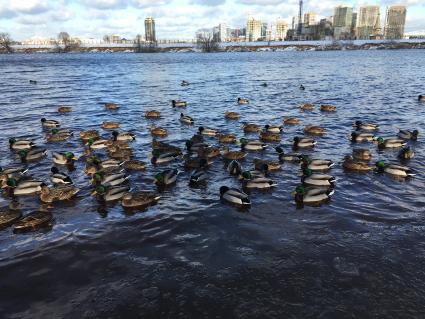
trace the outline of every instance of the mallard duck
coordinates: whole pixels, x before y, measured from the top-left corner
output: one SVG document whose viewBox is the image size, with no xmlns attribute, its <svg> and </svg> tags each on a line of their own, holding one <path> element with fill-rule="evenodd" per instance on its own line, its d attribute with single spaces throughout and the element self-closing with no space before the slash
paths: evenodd
<svg viewBox="0 0 425 319">
<path fill-rule="evenodd" d="M 124 162 L 124 167 L 126 170 L 135 171 L 142 171 L 146 170 L 146 165 L 144 162 L 136 160 L 131 160 Z"/>
<path fill-rule="evenodd" d="M 183 80 L 181 83 L 181 86 L 188 86 L 191 84 L 187 81 Z"/>
<path fill-rule="evenodd" d="M 370 151 L 371 150 L 366 149 L 362 149 L 354 148 L 352 154 L 353 158 L 357 160 L 369 161 L 372 159 L 372 155 Z"/>
<path fill-rule="evenodd" d="M 108 175 L 117 174 L 123 173 L 125 171 L 120 167 L 111 167 L 105 168 L 103 169 L 98 166 L 92 165 L 87 165 L 84 171 L 87 176 L 93 177 L 94 174 L 99 172 L 100 173 L 104 175 Z"/>
<path fill-rule="evenodd" d="M 160 165 L 167 164 L 178 159 L 180 156 L 180 154 L 172 152 L 166 153 L 162 153 L 159 151 L 158 150 L 154 150 L 153 152 L 153 156 L 151 159 L 151 163 L 155 165 Z"/>
<path fill-rule="evenodd" d="M 263 141 L 255 140 L 248 140 L 244 138 L 242 138 L 240 139 L 241 149 L 243 151 L 260 151 L 264 150 L 267 146 L 268 145 L 262 142 Z"/>
<path fill-rule="evenodd" d="M 257 177 L 259 178 L 245 179 L 243 182 L 243 187 L 247 189 L 269 189 L 269 188 L 277 186 L 277 182 L 276 184 L 272 179 L 265 177 Z"/>
<path fill-rule="evenodd" d="M 243 129 L 245 133 L 257 133 L 261 131 L 261 127 L 255 124 L 247 123 L 243 125 Z"/>
<path fill-rule="evenodd" d="M 45 185 L 42 181 L 32 180 L 22 180 L 18 181 L 14 178 L 11 178 L 7 180 L 7 187 L 11 189 L 14 196 L 33 195 L 40 192 L 43 185 Z"/>
<path fill-rule="evenodd" d="M 369 133 L 364 133 L 352 132 L 351 135 L 351 141 L 354 142 L 360 143 L 363 142 L 372 142 L 375 140 L 375 136 L 373 134 Z"/>
<path fill-rule="evenodd" d="M 2 230 L 12 225 L 19 220 L 22 216 L 22 212 L 18 210 L 6 210 L 2 209 L 2 211 L 0 213 L 0 230 Z"/>
<path fill-rule="evenodd" d="M 52 153 L 53 157 L 53 161 L 55 164 L 62 165 L 71 165 L 78 159 L 72 152 L 60 153 L 54 152 Z"/>
<path fill-rule="evenodd" d="M 218 133 L 218 131 L 214 129 L 202 127 L 199 127 L 199 134 L 209 136 L 216 136 Z"/>
<path fill-rule="evenodd" d="M 105 108 L 105 109 L 110 110 L 117 110 L 119 109 L 119 105 L 118 105 L 114 103 L 106 103 L 104 104 Z"/>
<path fill-rule="evenodd" d="M 232 160 L 228 165 L 227 167 L 227 171 L 231 174 L 229 175 L 237 176 L 241 175 L 242 171 L 242 167 L 240 163 L 236 160 Z"/>
<path fill-rule="evenodd" d="M 229 120 L 238 120 L 240 118 L 240 114 L 236 112 L 225 112 L 225 118 Z"/>
<path fill-rule="evenodd" d="M 14 167 L 4 168 L 0 167 L 0 185 L 2 186 L 6 183 L 9 178 L 14 178 L 17 180 L 21 179 L 26 173 L 28 170 L 28 168 L 21 166 L 18 166 Z"/>
<path fill-rule="evenodd" d="M 80 133 L 80 137 L 83 141 L 87 142 L 90 139 L 96 140 L 100 138 L 99 134 L 97 130 L 90 130 L 88 131 L 81 131 Z"/>
<path fill-rule="evenodd" d="M 320 126 L 315 126 L 307 125 L 309 126 L 305 126 L 304 131 L 307 134 L 313 135 L 317 135 L 321 136 L 325 134 L 326 131 L 325 128 L 319 127 Z"/>
<path fill-rule="evenodd" d="M 300 88 L 300 90 L 304 91 L 305 89 L 305 87 L 301 84 L 299 88 Z"/>
<path fill-rule="evenodd" d="M 301 138 L 297 136 L 296 135 L 293 139 L 293 148 L 311 148 L 315 146 L 317 142 L 313 139 L 307 138 Z"/>
<path fill-rule="evenodd" d="M 72 107 L 63 106 L 59 106 L 61 107 L 58 107 L 57 111 L 60 113 L 67 113 L 72 112 Z"/>
<path fill-rule="evenodd" d="M 204 143 L 204 139 L 203 135 L 199 134 L 200 133 L 196 133 L 190 138 L 190 142 L 193 144 L 195 144 Z"/>
<path fill-rule="evenodd" d="M 182 124 L 192 125 L 194 122 L 193 118 L 189 117 L 191 116 L 184 115 L 182 112 L 180 115 L 180 122 L 184 123 Z"/>
<path fill-rule="evenodd" d="M 172 184 L 176 182 L 179 171 L 176 169 L 169 169 L 155 175 L 155 184 L 157 184 L 159 186 L 167 186 Z"/>
<path fill-rule="evenodd" d="M 266 177 L 267 171 L 267 167 L 265 167 L 265 170 L 251 170 L 242 172 L 239 176 L 239 179 L 244 181 L 245 180 L 250 180 L 258 178 L 262 178 Z"/>
<path fill-rule="evenodd" d="M 221 186 L 220 189 L 220 196 L 221 200 L 223 200 L 229 202 L 229 203 L 241 206 L 249 206 L 251 203 L 249 196 L 240 190 L 234 188 L 230 188 L 226 186 Z"/>
<path fill-rule="evenodd" d="M 384 172 L 391 175 L 399 177 L 410 177 L 415 175 L 417 174 L 412 173 L 411 169 L 405 166 L 398 165 L 394 164 L 386 164 L 383 160 L 376 162 L 377 171 L 381 173 Z"/>
<path fill-rule="evenodd" d="M 208 177 L 207 173 L 202 169 L 197 169 L 195 170 L 194 170 L 190 177 L 189 183 L 193 185 L 196 185 L 204 183 L 207 181 Z"/>
<path fill-rule="evenodd" d="M 97 140 L 89 139 L 86 144 L 92 150 L 97 150 L 104 149 L 108 147 L 108 140 L 103 139 Z"/>
<path fill-rule="evenodd" d="M 268 125 L 268 124 L 264 126 L 264 131 L 267 132 L 279 134 L 280 133 L 283 131 L 283 127 L 278 125 Z"/>
<path fill-rule="evenodd" d="M 149 110 L 151 111 L 146 111 L 144 114 L 145 118 L 156 119 L 160 118 L 161 116 L 161 115 L 160 111 L 154 110 Z"/>
<path fill-rule="evenodd" d="M 95 190 L 91 195 L 96 196 L 101 199 L 105 201 L 116 201 L 122 199 L 126 193 L 131 189 L 128 185 L 123 185 L 111 187 L 108 187 L 104 185 L 98 185 Z"/>
<path fill-rule="evenodd" d="M 55 201 L 61 201 L 70 199 L 76 195 L 80 190 L 77 188 L 71 185 L 63 185 L 57 186 L 50 188 L 46 185 L 41 186 L 40 200 L 47 203 L 51 203 Z"/>
<path fill-rule="evenodd" d="M 235 135 L 231 134 L 221 134 L 217 135 L 219 143 L 226 144 L 236 143 L 237 140 Z"/>
<path fill-rule="evenodd" d="M 106 122 L 106 121 L 102 123 L 101 127 L 106 130 L 113 129 L 115 129 L 120 128 L 121 124 L 117 122 Z"/>
<path fill-rule="evenodd" d="M 414 156 L 414 151 L 409 148 L 411 147 L 406 147 L 399 151 L 398 158 L 402 160 L 408 160 L 413 158 Z"/>
<path fill-rule="evenodd" d="M 307 168 L 303 170 L 302 184 L 310 186 L 320 186 L 333 187 L 335 184 L 336 178 L 330 175 L 317 173 L 313 173 L 313 171 Z"/>
<path fill-rule="evenodd" d="M 282 147 L 278 146 L 274 148 L 279 155 L 279 159 L 280 161 L 297 162 L 297 163 L 300 162 L 301 154 L 299 153 L 284 153 L 284 151 Z"/>
<path fill-rule="evenodd" d="M 168 135 L 168 131 L 164 128 L 160 127 L 156 127 L 152 126 L 150 129 L 150 132 L 152 136 L 165 137 Z"/>
<path fill-rule="evenodd" d="M 181 101 L 174 100 L 170 101 L 172 102 L 172 107 L 185 107 L 187 106 L 187 102 L 185 101 Z"/>
<path fill-rule="evenodd" d="M 283 123 L 286 125 L 296 125 L 300 123 L 300 120 L 296 118 L 290 117 L 286 117 L 283 119 Z"/>
<path fill-rule="evenodd" d="M 313 171 L 326 171 L 333 167 L 335 164 L 333 161 L 325 159 L 312 159 L 307 155 L 301 155 L 301 162 L 302 168 L 307 168 Z"/>
<path fill-rule="evenodd" d="M 49 212 L 37 211 L 38 212 L 33 212 L 25 216 L 16 222 L 14 226 L 13 233 L 22 233 L 26 232 L 35 231 L 39 229 L 44 227 L 48 227 L 51 225 L 50 223 L 54 216 Z"/>
<path fill-rule="evenodd" d="M 246 98 L 242 98 L 238 97 L 237 101 L 239 105 L 245 105 L 249 104 L 249 100 Z"/>
<path fill-rule="evenodd" d="M 418 130 L 414 129 L 416 130 L 411 131 L 407 130 L 399 130 L 398 136 L 402 139 L 407 140 L 411 140 L 416 141 L 418 136 Z"/>
<path fill-rule="evenodd" d="M 264 131 L 263 130 L 260 134 L 260 138 L 262 141 L 269 142 L 279 142 L 281 141 L 281 137 L 280 134 L 273 133 Z"/>
<path fill-rule="evenodd" d="M 267 172 L 270 171 L 270 172 L 280 170 L 281 168 L 281 163 L 279 162 L 269 160 L 255 159 L 253 160 L 254 168 L 257 170 L 263 170 Z"/>
<path fill-rule="evenodd" d="M 425 102 L 425 96 L 423 95 L 419 95 L 418 97 L 418 101 L 421 102 Z"/>
<path fill-rule="evenodd" d="M 385 139 L 385 141 L 382 137 L 378 137 L 377 140 L 378 143 L 378 147 L 382 149 L 385 148 L 399 148 L 404 146 L 407 144 L 404 140 L 400 139 Z"/>
<path fill-rule="evenodd" d="M 30 150 L 19 150 L 17 154 L 21 160 L 22 163 L 28 162 L 32 162 L 40 160 L 47 156 L 47 150 L 43 148 L 34 148 Z"/>
<path fill-rule="evenodd" d="M 133 141 L 137 138 L 135 138 L 135 134 L 130 132 L 122 132 L 120 133 L 116 131 L 113 131 L 112 134 L 112 140 L 115 141 Z"/>
<path fill-rule="evenodd" d="M 61 184 L 66 184 L 68 185 L 73 184 L 73 183 L 70 177 L 66 174 L 59 171 L 58 168 L 57 168 L 53 166 L 51 169 L 51 179 L 52 183 L 56 185 Z"/>
<path fill-rule="evenodd" d="M 294 194 L 294 198 L 296 203 L 302 205 L 302 204 L 311 205 L 317 205 L 325 202 L 329 200 L 334 193 L 334 189 L 324 188 L 320 187 L 304 187 L 302 184 L 296 187 Z"/>
<path fill-rule="evenodd" d="M 9 141 L 9 145 L 11 149 L 16 150 L 28 150 L 30 149 L 35 145 L 32 141 L 28 140 L 17 140 L 14 138 L 10 138 Z"/>
<path fill-rule="evenodd" d="M 125 173 L 120 173 L 108 174 L 108 175 L 102 172 L 99 171 L 92 175 L 92 183 L 97 185 L 101 184 L 108 187 L 109 186 L 117 186 L 122 184 L 126 182 L 129 178 Z"/>
<path fill-rule="evenodd" d="M 152 146 L 153 150 L 158 150 L 161 152 L 173 152 L 177 153 L 182 154 L 182 152 L 180 148 L 170 144 L 163 142 L 158 141 L 155 139 L 153 139 L 152 142 Z"/>
<path fill-rule="evenodd" d="M 92 158 L 92 163 L 97 166 L 101 168 L 99 169 L 105 169 L 110 168 L 112 167 L 117 168 L 121 167 L 124 163 L 124 162 L 114 159 L 101 160 L 96 156 Z"/>
<path fill-rule="evenodd" d="M 314 110 L 314 106 L 315 107 L 313 104 L 307 103 L 303 103 L 302 105 L 301 103 L 300 109 L 303 111 L 310 111 Z"/>
<path fill-rule="evenodd" d="M 121 203 L 124 208 L 129 208 L 144 207 L 156 204 L 160 198 L 158 195 L 150 192 L 128 192 L 122 197 L 122 201 Z"/>
<path fill-rule="evenodd" d="M 110 158 L 122 161 L 126 161 L 130 160 L 133 155 L 133 153 L 131 149 L 117 149 L 111 150 L 113 149 L 108 149 L 108 155 Z"/>
<path fill-rule="evenodd" d="M 185 143 L 187 151 L 190 152 L 198 152 L 203 148 L 207 148 L 208 146 L 206 143 L 200 142 L 195 143 L 191 140 L 187 140 Z"/>
<path fill-rule="evenodd" d="M 342 165 L 345 170 L 352 171 L 369 171 L 373 168 L 366 163 L 366 162 L 354 159 L 350 156 L 349 155 L 345 157 Z"/>
<path fill-rule="evenodd" d="M 356 122 L 352 125 L 358 130 L 373 131 L 374 131 L 379 129 L 379 125 L 372 123 L 362 123 L 364 122 L 357 120 L 359 121 L 354 121 Z"/>
<path fill-rule="evenodd" d="M 47 142 L 59 142 L 68 140 L 69 138 L 73 136 L 73 132 L 72 132 L 68 130 L 64 130 L 52 129 L 50 133 L 46 134 L 46 138 Z"/>
<path fill-rule="evenodd" d="M 337 109 L 336 106 L 330 105 L 321 105 L 320 110 L 320 111 L 325 112 L 336 112 Z"/>
<path fill-rule="evenodd" d="M 208 147 L 200 147 L 197 152 L 199 157 L 208 158 L 212 158 L 221 155 L 220 150 L 216 147 L 206 146 Z"/>
<path fill-rule="evenodd" d="M 29 83 L 34 85 L 38 83 L 37 82 L 36 80 L 29 80 Z"/>
<path fill-rule="evenodd" d="M 41 118 L 41 122 L 43 127 L 48 128 L 55 128 L 60 127 L 60 123 L 58 121 L 54 120 L 48 120 L 45 118 Z"/>
<path fill-rule="evenodd" d="M 201 168 L 205 168 L 213 163 L 212 162 L 212 161 L 205 158 L 198 157 L 190 158 L 190 157 L 185 159 L 184 166 L 187 168 L 192 168 L 196 169 Z"/>
<path fill-rule="evenodd" d="M 247 155 L 245 152 L 241 151 L 230 151 L 229 148 L 226 147 L 224 150 L 223 154 L 223 158 L 227 160 L 240 160 L 244 159 Z"/>
</svg>

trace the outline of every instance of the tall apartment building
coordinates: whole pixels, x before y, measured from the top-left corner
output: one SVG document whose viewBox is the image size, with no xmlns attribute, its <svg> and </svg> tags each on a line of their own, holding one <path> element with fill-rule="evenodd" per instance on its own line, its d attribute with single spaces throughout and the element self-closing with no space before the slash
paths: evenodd
<svg viewBox="0 0 425 319">
<path fill-rule="evenodd" d="M 357 39 L 370 39 L 373 35 L 376 28 L 377 21 L 379 18 L 380 6 L 363 6 L 365 7 L 360 7 L 357 18 L 356 35 Z"/>
<path fill-rule="evenodd" d="M 385 39 L 402 39 L 404 35 L 404 31 L 407 11 L 405 6 L 391 6 L 387 8 L 385 21 L 384 34 Z"/>
<path fill-rule="evenodd" d="M 316 14 L 311 12 L 306 12 L 308 13 L 304 13 L 304 22 L 303 20 L 304 25 L 309 26 L 318 24 L 317 23 L 317 19 Z"/>
<path fill-rule="evenodd" d="M 351 39 L 353 17 L 353 8 L 344 6 L 339 6 L 334 9 L 333 23 L 334 31 L 334 38 L 337 40 Z"/>
<path fill-rule="evenodd" d="M 246 33 L 246 40 L 250 42 L 254 41 L 258 41 L 261 37 L 262 29 L 262 24 L 260 20 L 256 20 L 252 17 L 250 17 L 247 22 Z"/>
<path fill-rule="evenodd" d="M 155 20 L 151 17 L 147 17 L 145 20 L 145 38 L 146 42 L 148 42 L 152 43 L 156 42 L 155 25 Z"/>
<path fill-rule="evenodd" d="M 280 40 L 280 41 L 285 40 L 289 27 L 287 23 L 279 19 L 278 18 L 276 22 L 275 33 L 275 39 Z"/>
</svg>

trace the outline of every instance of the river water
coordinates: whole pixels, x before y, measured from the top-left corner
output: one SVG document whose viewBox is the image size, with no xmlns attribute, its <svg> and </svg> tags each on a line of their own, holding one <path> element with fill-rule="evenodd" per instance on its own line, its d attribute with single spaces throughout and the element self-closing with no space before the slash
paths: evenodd
<svg viewBox="0 0 425 319">
<path fill-rule="evenodd" d="M 135 132 L 137 139 L 132 145 L 135 158 L 149 162 L 151 136 L 148 128 L 153 124 L 168 128 L 170 135 L 164 140 L 182 147 L 201 125 L 243 137 L 242 122 L 280 124 L 285 115 L 301 118 L 302 125 L 286 127 L 282 135 L 282 145 L 289 152 L 291 138 L 301 134 L 304 124 L 325 126 L 327 134 L 319 139 L 312 157 L 331 159 L 338 164 L 330 171 L 337 179 L 336 191 L 329 205 L 297 209 L 291 194 L 300 179 L 297 165 L 285 163 L 280 171 L 271 175 L 280 184 L 271 192 L 251 192 L 252 207 L 244 213 L 219 201 L 220 185 L 240 186 L 239 182 L 228 174 L 220 158 L 208 170 L 209 180 L 205 188 L 188 188 L 189 172 L 182 169 L 182 161 L 169 165 L 183 170 L 176 185 L 164 191 L 160 202 L 146 211 L 129 215 L 117 204 L 104 211 L 90 194 L 89 181 L 83 172 L 84 162 L 80 160 L 70 175 L 81 191 L 77 199 L 50 207 L 54 216 L 53 229 L 24 234 L 13 234 L 11 227 L 0 232 L 0 313 L 2 318 L 371 318 L 423 318 L 425 311 L 425 268 L 424 167 L 425 149 L 423 143 L 425 105 L 417 102 L 417 95 L 425 92 L 424 51 L 400 51 L 304 52 L 193 54 L 137 54 L 0 55 L 1 167 L 18 162 L 8 146 L 8 137 L 28 137 L 52 151 L 71 151 L 82 156 L 83 149 L 77 133 L 81 130 L 98 129 L 106 139 L 111 133 L 99 128 L 103 121 L 120 121 L 123 130 Z M 355 120 L 380 123 L 380 137 L 395 137 L 399 128 L 420 130 L 418 141 L 410 143 L 417 156 L 407 164 L 418 174 L 408 181 L 397 181 L 385 175 L 345 173 L 341 166 L 342 159 L 354 148 L 347 137 Z M 60 120 L 62 127 L 74 130 L 76 136 L 65 143 L 45 144 L 40 117 Z M 155 190 L 151 177 L 163 168 L 149 164 L 145 173 L 131 173 L 130 183 L 133 189 Z M 186 113 L 195 119 L 195 126 L 182 126 L 178 120 L 180 111 L 169 106 L 172 99 L 188 100 Z M 299 112 L 299 105 L 304 102 L 337 105 L 337 113 Z M 29 167 L 33 177 L 49 182 L 50 157 Z M 374 158 L 397 163 L 396 151 L 377 151 L 376 146 L 369 143 Z M 249 169 L 253 158 L 278 159 L 272 147 L 261 154 L 249 154 L 243 165 Z M 20 200 L 24 214 L 39 209 L 38 199 L 25 197 Z M 160 109 L 163 117 L 158 121 L 148 121 L 142 116 L 147 109 Z M 241 112 L 239 122 L 225 121 L 224 111 Z M 59 105 L 73 106 L 74 112 L 61 116 L 55 111 Z M 118 112 L 105 111 L 104 102 L 114 102 L 122 106 Z M 251 99 L 249 106 L 238 106 L 235 101 L 239 96 Z M 0 197 L 0 207 L 8 207 L 8 199 Z M 187 87 L 179 86 L 183 78 L 192 84 Z M 206 138 L 210 144 L 217 145 L 216 139 Z M 305 91 L 298 90 L 301 83 L 306 87 Z M 38 80 L 35 86 L 29 80 Z"/>
</svg>

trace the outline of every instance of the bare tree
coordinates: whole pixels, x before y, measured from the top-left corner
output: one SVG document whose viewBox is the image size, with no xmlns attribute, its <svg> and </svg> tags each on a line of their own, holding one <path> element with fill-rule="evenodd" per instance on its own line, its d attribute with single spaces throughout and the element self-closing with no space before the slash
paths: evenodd
<svg viewBox="0 0 425 319">
<path fill-rule="evenodd" d="M 220 50 L 220 47 L 219 42 L 216 36 L 215 36 L 210 33 L 205 33 L 207 34 L 202 34 L 198 35 L 197 40 L 197 44 L 198 48 L 205 52 L 209 53 L 210 52 L 216 52 Z"/>
<path fill-rule="evenodd" d="M 105 35 L 103 38 L 103 41 L 106 43 L 110 43 L 111 41 L 111 37 L 109 35 Z"/>
<path fill-rule="evenodd" d="M 12 47 L 11 46 L 13 42 L 13 41 L 8 33 L 0 33 L 0 51 L 4 51 L 7 53 L 13 53 L 14 51 Z"/>
<path fill-rule="evenodd" d="M 79 48 L 81 44 L 81 41 L 71 38 L 71 36 L 66 32 L 61 32 L 58 34 L 58 38 L 56 42 L 55 40 L 55 47 L 54 51 L 58 53 L 64 53 L 69 52 L 73 50 L 75 50 Z"/>
<path fill-rule="evenodd" d="M 134 52 L 137 53 L 153 53 L 158 52 L 158 48 L 156 47 L 156 43 L 150 42 L 149 43 L 144 41 L 143 42 L 143 37 L 139 34 L 138 34 L 135 39 L 134 42 Z"/>
</svg>

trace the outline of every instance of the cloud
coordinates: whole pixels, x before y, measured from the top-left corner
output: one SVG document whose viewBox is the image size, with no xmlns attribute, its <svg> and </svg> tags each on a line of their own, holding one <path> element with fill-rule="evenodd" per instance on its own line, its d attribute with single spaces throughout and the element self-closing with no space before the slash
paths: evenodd
<svg viewBox="0 0 425 319">
<path fill-rule="evenodd" d="M 85 6 L 89 7 L 103 10 L 108 9 L 122 9 L 127 7 L 128 5 L 128 0 L 80 0 L 80 3 Z"/>
<path fill-rule="evenodd" d="M 226 0 L 192 0 L 191 3 L 192 4 L 206 6 L 217 6 L 222 5 L 226 3 Z"/>
<path fill-rule="evenodd" d="M 47 0 L 32 0 L 16 1 L 10 0 L 9 3 L 9 7 L 11 11 L 14 11 L 18 13 L 33 14 L 38 14 L 43 13 L 49 11 L 50 7 L 50 6 Z"/>
</svg>

